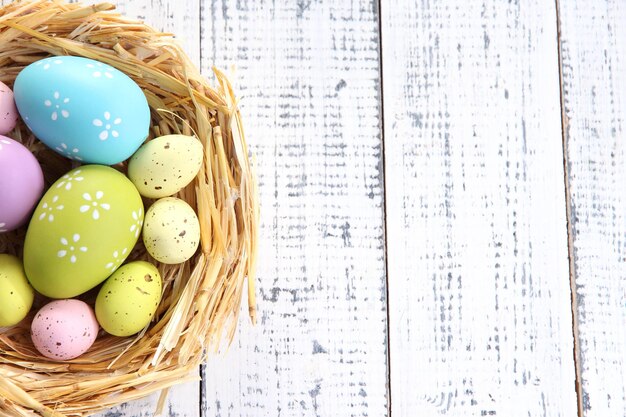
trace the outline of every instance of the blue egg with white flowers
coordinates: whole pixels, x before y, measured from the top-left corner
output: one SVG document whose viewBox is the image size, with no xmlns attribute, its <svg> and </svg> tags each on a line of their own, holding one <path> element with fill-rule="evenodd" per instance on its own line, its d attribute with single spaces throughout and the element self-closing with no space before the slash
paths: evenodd
<svg viewBox="0 0 626 417">
<path fill-rule="evenodd" d="M 86 58 L 66 56 L 56 56 L 41 60 L 29 65 L 20 72 L 14 83 L 14 95 L 17 108 L 25 123 L 38 139 L 58 153 L 70 159 L 90 164 L 113 165 L 128 159 L 138 149 L 148 136 L 150 124 L 150 110 L 146 97 L 138 85 L 124 73 L 106 64 Z"/>
</svg>

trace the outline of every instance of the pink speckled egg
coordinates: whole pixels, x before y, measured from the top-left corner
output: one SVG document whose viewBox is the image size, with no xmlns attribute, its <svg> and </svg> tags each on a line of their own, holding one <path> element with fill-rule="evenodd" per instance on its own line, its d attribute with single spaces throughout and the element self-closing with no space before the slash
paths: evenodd
<svg viewBox="0 0 626 417">
<path fill-rule="evenodd" d="M 58 361 L 74 359 L 87 351 L 93 344 L 97 337 L 99 326 L 95 315 L 91 307 L 82 301 L 70 299 L 53 301 L 39 310 L 35 316 L 31 325 L 31 338 L 38 351 L 47 358 Z"/>
<path fill-rule="evenodd" d="M 44 188 L 44 179 L 41 167 L 32 153 L 20 143 L 0 134 L 0 233 L 13 230 L 25 224 L 30 218 L 32 212 L 42 195 Z"/>
<path fill-rule="evenodd" d="M 12 91 L 8 86 L 1 82 L 0 83 L 0 134 L 4 135 L 11 131 L 16 125 L 18 118 L 18 111 L 14 99 L 14 95 Z"/>
</svg>

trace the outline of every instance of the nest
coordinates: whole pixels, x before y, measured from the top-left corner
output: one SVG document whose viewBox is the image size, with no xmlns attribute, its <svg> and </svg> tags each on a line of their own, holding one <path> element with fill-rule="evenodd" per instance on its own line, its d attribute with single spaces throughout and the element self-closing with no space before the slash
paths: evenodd
<svg viewBox="0 0 626 417">
<path fill-rule="evenodd" d="M 18 73 L 28 64 L 52 55 L 72 55 L 95 59 L 115 67 L 130 76 L 143 90 L 151 107 L 152 125 L 149 139 L 166 134 L 195 134 L 204 145 L 205 155 L 202 169 L 196 179 L 177 195 L 197 210 L 201 225 L 201 247 L 191 260 L 181 265 L 158 265 L 164 281 L 163 299 L 152 323 L 137 336 L 122 339 L 102 333 L 91 349 L 81 357 L 67 362 L 54 362 L 40 355 L 30 341 L 29 327 L 33 312 L 18 326 L 0 329 L 0 416 L 84 416 L 160 390 L 162 406 L 168 387 L 197 377 L 197 367 L 221 342 L 232 340 L 243 293 L 247 283 L 250 312 L 253 322 L 255 317 L 254 276 L 257 236 L 258 202 L 255 178 L 250 162 L 241 119 L 233 89 L 227 77 L 215 68 L 214 88 L 208 83 L 170 35 L 158 32 L 140 22 L 129 20 L 112 11 L 111 3 L 88 6 L 45 0 L 15 2 L 0 9 L 0 80 L 11 86 Z M 76 165 L 44 147 L 21 122 L 9 136 L 26 145 L 40 161 L 48 186 Z M 0 235 L 0 252 L 21 256 L 25 233 L 23 229 Z M 128 260 L 150 259 L 144 248 L 138 245 Z M 82 299 L 92 303 L 95 293 L 83 294 Z M 33 311 L 48 300 L 37 299 Z M 114 167 L 124 172 L 125 165 Z"/>
</svg>

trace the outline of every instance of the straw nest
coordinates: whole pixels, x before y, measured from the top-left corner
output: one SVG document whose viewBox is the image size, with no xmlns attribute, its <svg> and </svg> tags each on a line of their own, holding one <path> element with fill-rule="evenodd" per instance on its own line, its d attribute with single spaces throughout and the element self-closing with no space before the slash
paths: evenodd
<svg viewBox="0 0 626 417">
<path fill-rule="evenodd" d="M 165 394 L 170 386 L 197 377 L 197 367 L 221 340 L 232 340 L 246 279 L 252 321 L 256 317 L 253 279 L 257 239 L 258 203 L 255 179 L 248 156 L 241 119 L 233 89 L 226 76 L 215 68 L 215 87 L 210 86 L 172 38 L 136 21 L 132 21 L 112 12 L 113 4 L 86 6 L 58 1 L 37 0 L 13 3 L 0 9 L 0 80 L 11 86 L 23 66 L 51 55 L 74 55 L 94 59 L 114 66 L 134 79 L 146 94 L 152 113 L 151 138 L 170 133 L 196 134 L 205 146 L 204 167 L 192 184 L 177 195 L 197 210 L 201 223 L 201 249 L 188 263 L 172 266 L 158 265 L 164 280 L 163 300 L 151 325 L 136 337 L 118 338 L 101 334 L 92 348 L 78 359 L 62 363 L 48 361 L 34 349 L 28 332 L 32 314 L 16 327 L 0 329 L 0 416 L 84 416 L 161 390 Z M 30 148 L 42 164 L 48 186 L 73 167 L 72 163 L 46 148 L 20 123 L 10 135 Z M 0 235 L 0 252 L 21 255 L 25 229 Z M 150 259 L 143 247 L 136 247 L 129 259 Z M 93 292 L 80 297 L 88 302 L 94 299 Z M 47 301 L 38 298 L 33 310 Z M 161 406 L 166 395 L 161 395 Z M 116 167 L 123 171 L 123 164 Z"/>
</svg>

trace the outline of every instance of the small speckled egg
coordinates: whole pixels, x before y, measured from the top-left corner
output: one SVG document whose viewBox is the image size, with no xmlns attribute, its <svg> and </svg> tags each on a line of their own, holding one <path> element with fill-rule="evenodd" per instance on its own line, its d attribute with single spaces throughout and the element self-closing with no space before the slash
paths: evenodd
<svg viewBox="0 0 626 417">
<path fill-rule="evenodd" d="M 95 314 L 89 305 L 79 300 L 70 299 L 53 301 L 42 308 L 36 313 L 31 326 L 31 338 L 37 350 L 47 358 L 59 361 L 74 359 L 87 351 L 93 344 L 97 338 L 99 327 Z"/>
<path fill-rule="evenodd" d="M 17 77 L 14 84 L 14 91 L 16 106 L 26 125 L 43 143 L 61 155 L 80 162 L 107 165 L 113 165 L 128 159 L 147 138 L 150 125 L 150 110 L 146 97 L 140 87 L 124 73 L 109 65 L 86 58 L 69 56 L 56 56 L 40 60 L 24 68 Z"/>
<path fill-rule="evenodd" d="M 167 264 L 176 264 L 181 263 L 191 258 L 197 250 L 200 239 L 200 226 L 196 213 L 186 202 L 178 198 L 168 197 L 156 201 L 149 209 L 146 214 L 143 235 L 144 244 L 150 255 L 158 261 Z"/>
<path fill-rule="evenodd" d="M 103 285 L 97 297 L 95 310 L 98 321 L 104 330 L 115 336 L 129 336 L 137 333 L 149 324 L 156 311 L 161 299 L 162 280 L 158 270 L 154 265 L 144 261 L 137 261 L 124 265 L 113 274 Z"/>
<path fill-rule="evenodd" d="M 16 125 L 19 115 L 16 107 L 12 90 L 4 83 L 0 82 L 0 134 L 4 135 L 11 131 Z"/>
<path fill-rule="evenodd" d="M 202 164 L 204 152 L 201 142 L 194 137 L 183 135 L 167 135 L 152 140 L 143 145 L 134 155 L 129 162 L 128 175 L 142 196 L 155 199 L 173 195 L 191 182 L 197 174 Z"/>
<path fill-rule="evenodd" d="M 28 313 L 32 305 L 34 297 L 34 291 L 27 280 L 22 263 L 17 257 L 5 254 L 0 254 L 0 327 L 11 326 L 18 324 Z"/>
<path fill-rule="evenodd" d="M 0 135 L 0 233 L 16 229 L 26 223 L 40 198 L 44 189 L 44 179 L 42 170 L 37 160 L 29 150 L 20 143 L 7 137 Z"/>
</svg>

